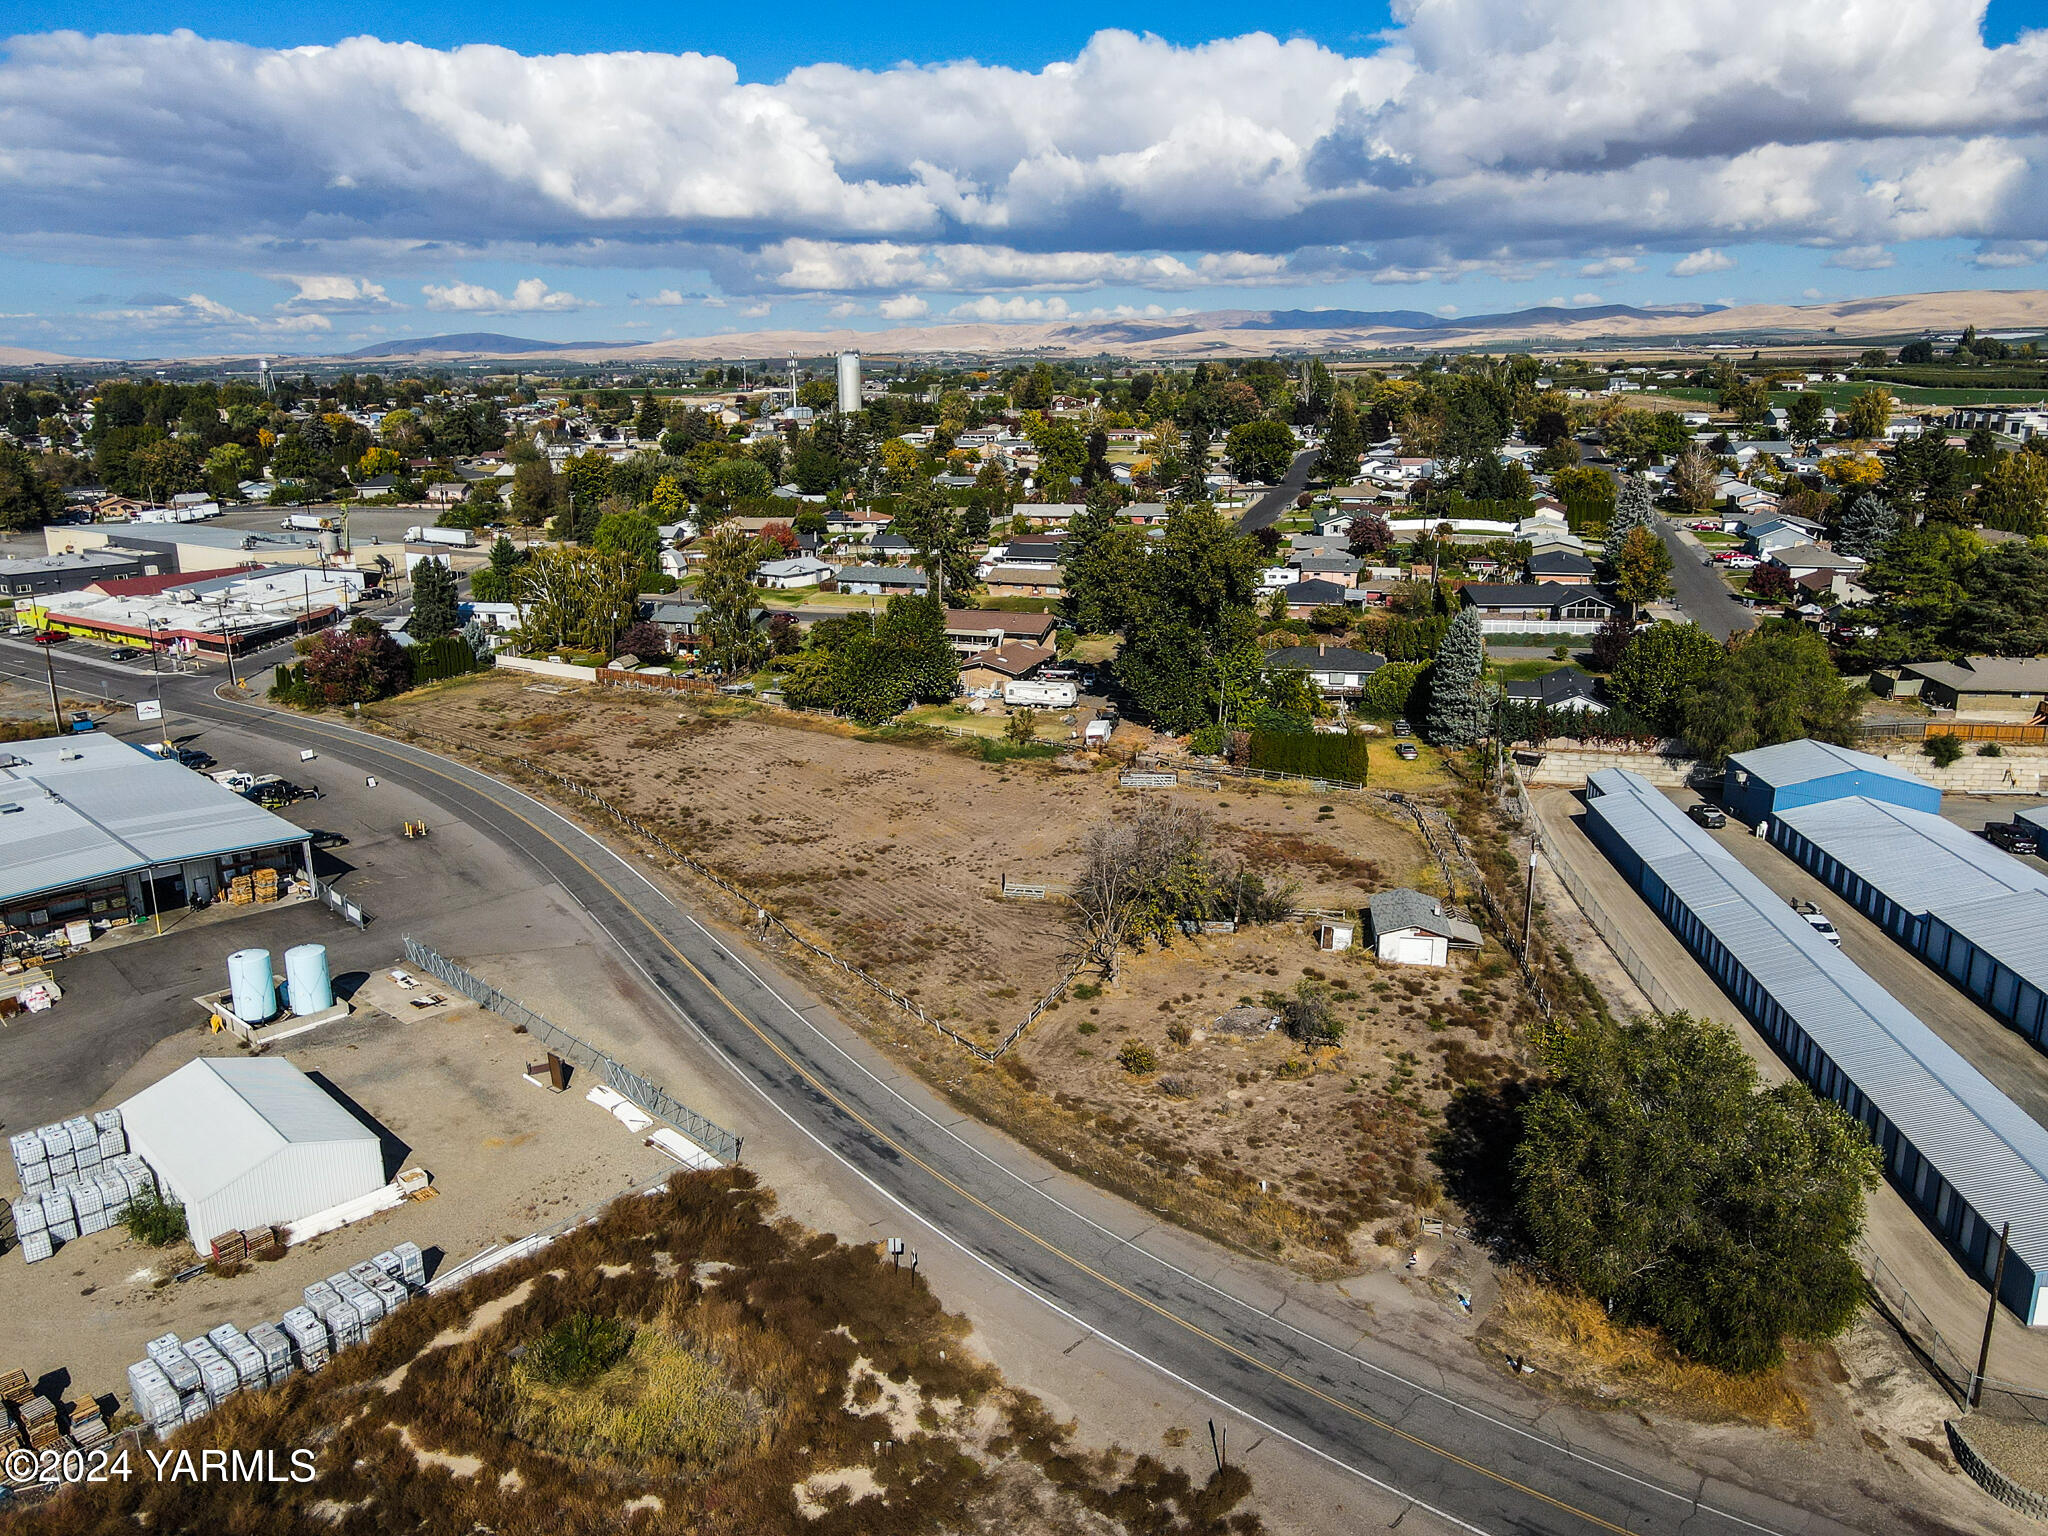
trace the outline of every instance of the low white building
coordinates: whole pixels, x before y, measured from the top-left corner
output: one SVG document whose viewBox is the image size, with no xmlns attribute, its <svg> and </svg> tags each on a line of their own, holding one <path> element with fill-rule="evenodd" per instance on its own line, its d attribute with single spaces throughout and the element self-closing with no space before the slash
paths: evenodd
<svg viewBox="0 0 2048 1536">
<path fill-rule="evenodd" d="M 386 1182 L 379 1135 L 287 1059 L 267 1057 L 198 1058 L 120 1105 L 130 1148 L 150 1165 L 162 1190 L 185 1207 L 189 1235 L 202 1252 L 214 1236 L 258 1226 L 288 1224 L 374 1192 Z"/>
<path fill-rule="evenodd" d="M 1446 915 L 1439 899 L 1411 889 L 1398 888 L 1374 893 L 1369 900 L 1368 912 L 1376 955 L 1390 963 L 1445 966 L 1451 948 L 1477 949 L 1483 940 L 1477 926 Z"/>
<path fill-rule="evenodd" d="M 837 568 L 830 563 L 812 556 L 797 556 L 763 563 L 756 572 L 757 584 L 765 588 L 783 590 L 815 587 L 836 574 Z"/>
</svg>

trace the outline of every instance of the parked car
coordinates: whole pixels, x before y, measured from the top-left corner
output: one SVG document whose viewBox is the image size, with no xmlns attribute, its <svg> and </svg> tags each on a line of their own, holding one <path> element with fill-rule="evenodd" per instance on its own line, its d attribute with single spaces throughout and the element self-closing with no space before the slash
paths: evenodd
<svg viewBox="0 0 2048 1536">
<path fill-rule="evenodd" d="M 1396 742 L 1395 749 L 1397 757 L 1405 761 L 1416 761 L 1419 757 L 1418 748 L 1410 741 L 1403 741 Z"/>
<path fill-rule="evenodd" d="M 1995 846 L 2011 854 L 2033 856 L 2039 853 L 2039 841 L 2030 830 L 2010 822 L 1993 822 L 1980 829 L 1980 834 Z"/>
<path fill-rule="evenodd" d="M 1727 819 L 1723 811 L 1718 807 L 1708 802 L 1700 801 L 1687 807 L 1687 814 L 1699 825 L 1708 829 L 1719 829 L 1725 827 Z"/>
<path fill-rule="evenodd" d="M 1715 520 L 1694 521 L 1687 526 L 1693 531 L 1700 532 L 1721 532 L 1721 523 Z"/>
<path fill-rule="evenodd" d="M 1841 948 L 1841 936 L 1829 919 L 1811 902 L 1795 902 L 1794 906 L 1800 917 L 1817 934 L 1834 947 Z"/>
<path fill-rule="evenodd" d="M 1397 717 L 1393 722 L 1393 735 L 1398 738 L 1404 738 L 1412 735 L 1412 729 L 1408 720 L 1404 717 Z"/>
</svg>

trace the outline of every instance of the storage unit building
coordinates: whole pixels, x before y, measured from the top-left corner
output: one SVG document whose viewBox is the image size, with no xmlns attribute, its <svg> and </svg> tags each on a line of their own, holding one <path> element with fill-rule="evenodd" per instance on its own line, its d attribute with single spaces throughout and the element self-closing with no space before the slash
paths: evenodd
<svg viewBox="0 0 2048 1536">
<path fill-rule="evenodd" d="M 1859 796 L 1781 811 L 1771 822 L 1770 840 L 2033 1042 L 2042 1044 L 2048 978 L 2048 873 L 1936 815 Z"/>
<path fill-rule="evenodd" d="M 197 1059 L 126 1101 L 121 1107 L 130 1146 L 154 1171 L 163 1190 L 186 1207 L 189 1234 L 201 1249 L 217 1234 L 259 1226 L 287 1224 L 373 1192 L 386 1182 L 378 1134 L 291 1063 L 278 1057 Z"/>
<path fill-rule="evenodd" d="M 1812 930 L 1788 904 L 1716 842 L 1694 827 L 1671 800 L 1638 774 L 1605 769 L 1589 776 L 1586 827 L 1590 836 L 1805 1082 L 1862 1122 L 1882 1153 L 1887 1177 L 1964 1264 L 1988 1283 L 1997 1258 L 1999 1228 L 2009 1221 L 2012 1235 L 2000 1297 L 2032 1326 L 2048 1322 L 2048 1134 L 1902 1004 Z"/>
<path fill-rule="evenodd" d="M 1727 810 L 1752 824 L 1785 809 L 1859 795 L 1934 813 L 1940 809 L 1940 791 L 1878 757 L 1829 743 L 1801 739 L 1732 755 L 1725 770 L 1723 796 Z"/>
</svg>

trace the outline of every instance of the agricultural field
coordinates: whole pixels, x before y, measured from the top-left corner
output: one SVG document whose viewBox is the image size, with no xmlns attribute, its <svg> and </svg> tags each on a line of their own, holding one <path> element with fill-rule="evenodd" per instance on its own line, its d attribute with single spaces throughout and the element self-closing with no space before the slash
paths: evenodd
<svg viewBox="0 0 2048 1536">
<path fill-rule="evenodd" d="M 992 1045 L 1007 1036 L 1077 955 L 1074 909 L 1057 895 L 1078 873 L 1086 830 L 1152 796 L 1200 810 L 1216 854 L 1271 885 L 1292 887 L 1296 909 L 1357 912 L 1374 890 L 1399 885 L 1441 892 L 1442 874 L 1410 823 L 1369 797 L 1305 793 L 1227 780 L 1221 790 L 1120 791 L 1110 767 L 1077 772 L 1045 759 L 984 762 L 979 743 L 912 733 L 883 739 L 745 704 L 684 702 L 628 692 L 543 692 L 502 673 L 458 681 L 376 708 L 379 721 L 542 761 L 593 786 L 773 908 L 798 930 L 918 1003 L 967 1038 Z M 843 1007 L 969 1108 L 1110 1186 L 1171 1208 L 1194 1228 L 1323 1269 L 1378 1262 L 1439 1196 L 1426 1152 L 1456 1094 L 1519 1076 L 1526 996 L 1505 956 L 1493 946 L 1437 972 L 1384 967 L 1365 950 L 1323 954 L 1305 919 L 1129 952 L 1113 983 L 1086 969 L 996 1069 L 983 1066 L 864 989 L 812 971 Z M 1216 1024 L 1234 1009 L 1273 1010 L 1305 982 L 1326 997 L 1342 1037 L 1309 1051 L 1281 1031 Z M 1390 740 L 1373 743 L 1372 774 L 1397 768 L 1443 783 L 1438 762 L 1399 763 Z M 1052 901 L 1002 899 L 1005 879 L 1052 888 Z M 1149 1048 L 1154 1062 L 1135 1070 L 1117 1058 L 1127 1042 Z"/>
<path fill-rule="evenodd" d="M 774 1197 L 740 1169 L 676 1177 L 652 1197 L 625 1199 L 551 1247 L 444 1294 L 415 1301 L 318 1374 L 240 1396 L 167 1443 L 169 1453 L 215 1446 L 306 1448 L 315 1460 L 312 1481 L 116 1479 L 77 1489 L 24 1516 L 42 1533 L 178 1530 L 367 1533 L 397 1530 L 805 1532 L 815 1536 L 996 1528 L 1094 1536 L 1258 1536 L 1249 1475 L 1231 1466 L 1201 1484 L 1147 1456 L 1077 1446 L 1037 1399 L 1011 1388 L 973 1353 L 965 1321 L 944 1312 L 917 1274 L 890 1266 L 871 1246 L 850 1246 L 776 1219 Z"/>
</svg>

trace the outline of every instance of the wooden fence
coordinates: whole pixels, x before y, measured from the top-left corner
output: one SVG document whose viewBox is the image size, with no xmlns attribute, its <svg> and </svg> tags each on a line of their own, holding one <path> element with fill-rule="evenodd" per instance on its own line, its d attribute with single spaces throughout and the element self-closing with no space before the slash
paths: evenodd
<svg viewBox="0 0 2048 1536">
<path fill-rule="evenodd" d="M 1935 719 L 1931 720 L 1864 722 L 1860 734 L 1867 741 L 1923 740 L 1930 736 L 1951 735 L 1964 742 L 1992 742 L 2035 745 L 2048 744 L 2048 725 Z"/>
</svg>

